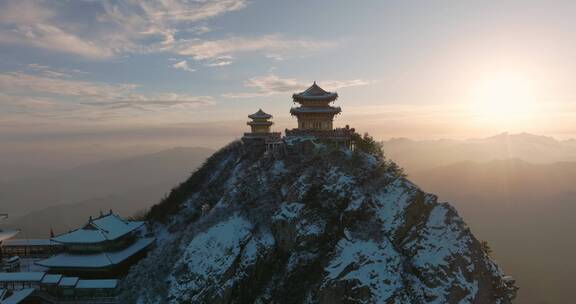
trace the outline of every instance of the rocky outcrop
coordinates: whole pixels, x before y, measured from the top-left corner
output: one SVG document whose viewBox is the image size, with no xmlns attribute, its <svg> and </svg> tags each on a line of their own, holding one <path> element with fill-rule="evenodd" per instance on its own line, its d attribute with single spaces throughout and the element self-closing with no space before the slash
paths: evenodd
<svg viewBox="0 0 576 304">
<path fill-rule="evenodd" d="M 481 245 L 452 207 L 446 203 L 439 203 L 434 195 L 425 193 L 405 178 L 395 165 L 376 156 L 359 151 L 350 151 L 308 139 L 315 147 L 310 154 L 273 155 L 244 153 L 239 143 L 234 143 L 211 157 L 205 166 L 179 187 L 163 202 L 154 208 L 149 215 L 154 232 L 160 240 L 158 248 L 132 270 L 123 285 L 123 303 L 510 303 L 515 291 L 498 267 L 483 250 Z"/>
</svg>

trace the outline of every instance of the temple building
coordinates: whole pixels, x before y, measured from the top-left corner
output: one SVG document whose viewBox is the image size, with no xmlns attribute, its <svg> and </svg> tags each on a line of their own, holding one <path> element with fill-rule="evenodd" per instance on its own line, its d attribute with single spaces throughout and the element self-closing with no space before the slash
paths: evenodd
<svg viewBox="0 0 576 304">
<path fill-rule="evenodd" d="M 270 127 L 274 124 L 270 120 L 273 116 L 262 111 L 262 109 L 260 109 L 255 113 L 247 116 L 252 120 L 246 123 L 251 127 L 251 135 L 266 134 L 270 133 Z"/>
<path fill-rule="evenodd" d="M 334 117 L 342 112 L 341 108 L 331 104 L 338 99 L 338 94 L 334 92 L 329 92 L 323 89 L 314 82 L 309 88 L 302 92 L 293 94 L 292 98 L 294 103 L 298 102 L 299 106 L 290 108 L 290 114 L 298 119 L 298 127 L 293 129 L 285 129 L 285 138 L 278 132 L 271 132 L 272 120 L 272 115 L 268 114 L 261 110 L 248 116 L 252 120 L 246 123 L 251 127 L 251 132 L 243 134 L 242 142 L 248 152 L 268 151 L 285 153 L 300 152 L 305 153 L 312 150 L 312 143 L 299 140 L 311 138 L 318 139 L 350 149 L 354 149 L 354 139 L 355 130 L 347 125 L 343 128 L 335 128 L 333 123 Z"/>
<path fill-rule="evenodd" d="M 335 116 L 342 112 L 341 108 L 331 105 L 338 97 L 337 92 L 328 92 L 323 89 L 314 82 L 309 88 L 302 92 L 293 94 L 293 101 L 301 106 L 291 108 L 290 112 L 292 116 L 296 116 L 298 121 L 298 128 L 292 129 L 286 129 L 285 133 L 287 137 L 295 137 L 310 136 L 325 139 L 338 144 L 338 145 L 353 149 L 354 147 L 352 136 L 356 131 L 347 125 L 343 128 L 334 128 L 333 122 Z"/>
<path fill-rule="evenodd" d="M 114 304 L 118 303 L 118 292 L 119 280 L 115 279 L 83 279 L 76 277 L 69 277 L 58 274 L 49 274 L 45 272 L 19 272 L 15 273 L 0 273 L 0 303 L 4 304 L 13 303 L 49 303 L 53 304 L 60 303 L 87 303 Z"/>
<path fill-rule="evenodd" d="M 257 112 L 248 116 L 251 120 L 246 123 L 251 127 L 251 132 L 243 133 L 242 142 L 250 149 L 256 149 L 260 147 L 265 147 L 267 151 L 275 150 L 277 146 L 281 143 L 281 132 L 271 132 L 271 127 L 274 123 L 270 120 L 273 116 L 259 109 Z"/>
<path fill-rule="evenodd" d="M 293 101 L 300 104 L 300 106 L 291 108 L 290 113 L 298 118 L 298 129 L 303 130 L 328 131 L 333 129 L 333 117 L 341 112 L 341 108 L 329 105 L 338 98 L 338 94 L 334 92 L 328 92 L 319 87 L 314 81 L 313 85 L 301 93 L 293 94 Z"/>
<path fill-rule="evenodd" d="M 47 267 L 50 273 L 55 273 L 85 277 L 116 277 L 124 275 L 131 265 L 144 256 L 145 252 L 154 244 L 155 239 L 141 236 L 144 222 L 136 221 L 127 221 L 110 211 L 110 213 L 88 221 L 82 228 L 51 238 L 51 240 L 63 246 L 63 252 L 43 260 L 34 263 L 40 266 Z"/>
</svg>

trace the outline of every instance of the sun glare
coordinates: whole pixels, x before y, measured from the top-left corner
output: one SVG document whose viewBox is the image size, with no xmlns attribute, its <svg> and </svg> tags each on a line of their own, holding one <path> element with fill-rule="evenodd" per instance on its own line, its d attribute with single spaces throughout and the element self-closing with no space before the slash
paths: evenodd
<svg viewBox="0 0 576 304">
<path fill-rule="evenodd" d="M 479 82 L 473 91 L 472 102 L 472 113 L 483 121 L 489 123 L 494 123 L 505 126 L 512 126 L 526 123 L 537 111 L 535 84 L 523 74 L 507 73 L 501 73 Z"/>
</svg>

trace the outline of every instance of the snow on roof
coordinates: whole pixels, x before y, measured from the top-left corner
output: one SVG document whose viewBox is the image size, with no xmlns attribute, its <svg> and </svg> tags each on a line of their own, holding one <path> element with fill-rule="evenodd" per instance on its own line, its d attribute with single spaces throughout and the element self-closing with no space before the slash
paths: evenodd
<svg viewBox="0 0 576 304">
<path fill-rule="evenodd" d="M 4 300 L 2 301 L 0 298 L 1 304 L 16 304 L 20 303 L 27 298 L 34 292 L 34 288 L 25 288 L 27 289 L 17 290 L 19 291 L 14 291 L 12 295 Z"/>
<path fill-rule="evenodd" d="M 127 221 L 115 214 L 111 213 L 101 217 L 90 221 L 82 228 L 52 238 L 52 240 L 61 243 L 99 243 L 101 242 L 115 240 L 141 227 L 145 222 Z"/>
<path fill-rule="evenodd" d="M 81 254 L 62 253 L 40 261 L 35 262 L 37 265 L 54 268 L 101 268 L 110 267 L 121 263 L 136 254 L 149 247 L 155 240 L 155 238 L 141 238 L 123 250 L 112 252 L 104 252 L 92 254 Z"/>
<path fill-rule="evenodd" d="M 46 274 L 41 283 L 44 284 L 58 284 L 62 278 L 63 276 L 59 274 Z"/>
<path fill-rule="evenodd" d="M 13 272 L 7 273 L 9 272 L 2 272 L 4 273 L 0 273 L 0 282 L 41 282 L 46 273 L 44 272 Z"/>
<path fill-rule="evenodd" d="M 60 281 L 58 285 L 58 286 L 63 287 L 74 287 L 78 283 L 79 279 L 78 277 L 63 277 Z"/>
<path fill-rule="evenodd" d="M 0 242 L 2 242 L 11 238 L 18 234 L 20 232 L 17 230 L 1 230 L 0 228 Z"/>
<path fill-rule="evenodd" d="M 75 287 L 77 289 L 115 289 L 118 285 L 118 280 L 114 279 L 97 279 L 93 280 L 79 280 Z"/>
<path fill-rule="evenodd" d="M 3 242 L 3 246 L 5 247 L 14 246 L 45 246 L 56 245 L 49 239 L 11 239 Z"/>
</svg>

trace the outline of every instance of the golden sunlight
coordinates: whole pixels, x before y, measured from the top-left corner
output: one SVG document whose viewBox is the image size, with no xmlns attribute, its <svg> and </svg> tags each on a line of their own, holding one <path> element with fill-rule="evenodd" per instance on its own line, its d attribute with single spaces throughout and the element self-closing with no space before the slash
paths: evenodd
<svg viewBox="0 0 576 304">
<path fill-rule="evenodd" d="M 474 116 L 478 117 L 483 123 L 495 124 L 505 127 L 516 127 L 524 125 L 537 113 L 537 95 L 535 83 L 524 74 L 507 72 L 496 74 L 481 81 L 473 88 L 471 101 L 471 110 Z"/>
</svg>

